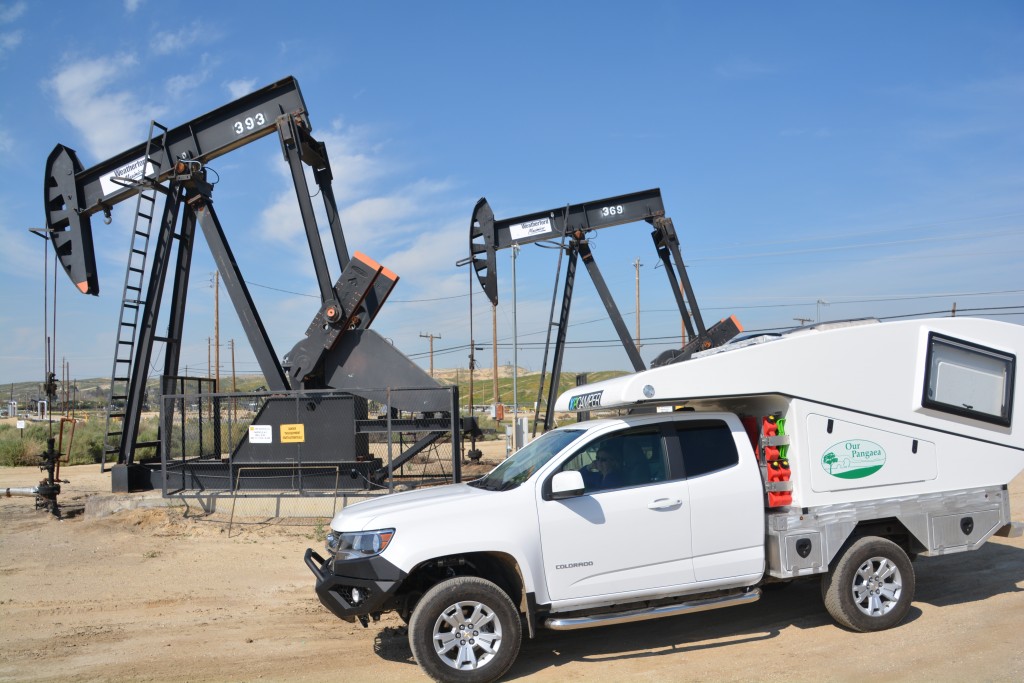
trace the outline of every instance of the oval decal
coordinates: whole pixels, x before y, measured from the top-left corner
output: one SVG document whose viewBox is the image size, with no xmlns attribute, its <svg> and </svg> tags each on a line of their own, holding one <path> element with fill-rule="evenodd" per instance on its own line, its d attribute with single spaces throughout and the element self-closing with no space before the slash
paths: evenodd
<svg viewBox="0 0 1024 683">
<path fill-rule="evenodd" d="M 867 477 L 880 470 L 886 462 L 886 455 L 883 447 L 873 441 L 851 439 L 834 444 L 822 455 L 821 462 L 823 469 L 832 476 L 844 479 L 857 479 Z"/>
</svg>

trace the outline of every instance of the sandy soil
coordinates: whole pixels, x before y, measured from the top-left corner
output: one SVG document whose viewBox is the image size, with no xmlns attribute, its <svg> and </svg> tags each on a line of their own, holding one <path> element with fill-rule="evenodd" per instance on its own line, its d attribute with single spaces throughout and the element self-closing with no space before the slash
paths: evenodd
<svg viewBox="0 0 1024 683">
<path fill-rule="evenodd" d="M 307 546 L 319 547 L 312 527 L 247 524 L 228 535 L 226 525 L 184 516 L 181 509 L 140 509 L 98 518 L 81 513 L 89 495 L 109 495 L 109 476 L 89 466 L 66 468 L 62 503 L 68 516 L 63 522 L 34 510 L 31 498 L 0 498 L 0 680 L 130 681 L 426 681 L 412 660 L 400 619 L 390 614 L 367 629 L 336 620 L 316 600 L 302 554 Z M 567 633 L 542 632 L 537 640 L 527 642 L 506 680 L 567 681 L 1012 681 L 1024 680 L 1024 539 L 996 539 L 978 552 L 917 560 L 918 598 L 907 622 L 891 632 L 855 635 L 834 626 L 822 607 L 817 583 L 795 584 L 748 606 L 632 625 Z M 0 487 L 33 485 L 40 477 L 35 468 L 0 469 Z M 1011 485 L 1016 519 L 1024 518 L 1024 476 Z"/>
</svg>

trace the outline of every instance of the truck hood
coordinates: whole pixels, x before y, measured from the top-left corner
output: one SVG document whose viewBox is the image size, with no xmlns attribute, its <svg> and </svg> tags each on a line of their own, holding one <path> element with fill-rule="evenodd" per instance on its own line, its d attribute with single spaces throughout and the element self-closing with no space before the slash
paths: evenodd
<svg viewBox="0 0 1024 683">
<path fill-rule="evenodd" d="M 435 517 L 451 514 L 451 508 L 462 506 L 469 500 L 487 496 L 504 495 L 497 492 L 480 489 L 463 484 L 448 485 L 392 494 L 375 499 L 349 505 L 335 515 L 331 523 L 331 528 L 337 531 L 359 531 L 380 528 L 395 527 L 410 516 L 420 520 L 425 516 Z"/>
</svg>

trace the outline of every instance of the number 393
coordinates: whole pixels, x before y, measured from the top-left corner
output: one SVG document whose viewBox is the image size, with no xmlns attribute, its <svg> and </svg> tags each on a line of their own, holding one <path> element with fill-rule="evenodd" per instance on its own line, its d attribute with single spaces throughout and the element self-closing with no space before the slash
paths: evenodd
<svg viewBox="0 0 1024 683">
<path fill-rule="evenodd" d="M 256 127 L 265 125 L 266 119 L 262 113 L 256 113 L 255 115 L 247 117 L 243 120 L 236 121 L 232 124 L 234 132 L 239 135 L 243 134 L 244 132 L 254 130 Z"/>
</svg>

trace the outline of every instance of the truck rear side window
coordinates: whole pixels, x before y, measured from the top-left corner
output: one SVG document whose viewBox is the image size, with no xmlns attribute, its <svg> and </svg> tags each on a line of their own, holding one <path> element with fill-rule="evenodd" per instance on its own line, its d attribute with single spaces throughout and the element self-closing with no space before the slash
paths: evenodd
<svg viewBox="0 0 1024 683">
<path fill-rule="evenodd" d="M 679 424 L 674 431 L 682 453 L 686 477 L 691 478 L 708 474 L 729 468 L 738 464 L 739 458 L 732 432 L 725 423 L 709 421 Z"/>
<path fill-rule="evenodd" d="M 932 332 L 929 339 L 922 406 L 1004 426 L 1011 424 L 1015 356 Z"/>
</svg>

